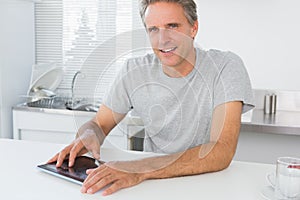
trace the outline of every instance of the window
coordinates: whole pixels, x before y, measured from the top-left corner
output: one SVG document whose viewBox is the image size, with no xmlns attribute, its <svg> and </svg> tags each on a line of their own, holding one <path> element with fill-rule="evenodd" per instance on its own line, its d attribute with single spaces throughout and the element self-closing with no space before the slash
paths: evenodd
<svg viewBox="0 0 300 200">
<path fill-rule="evenodd" d="M 58 94 L 70 96 L 71 92 L 71 87 L 73 78 L 77 71 L 81 71 L 81 75 L 77 75 L 74 91 L 78 97 L 91 98 L 96 98 L 101 101 L 106 89 L 113 79 L 117 71 L 127 57 L 131 56 L 135 51 L 130 52 L 137 43 L 148 43 L 139 33 L 143 28 L 138 11 L 138 1 L 118 0 L 44 0 L 35 4 L 36 50 L 36 64 L 54 62 L 62 66 L 65 72 L 63 80 L 57 90 Z M 135 29 L 140 29 L 134 33 Z"/>
</svg>

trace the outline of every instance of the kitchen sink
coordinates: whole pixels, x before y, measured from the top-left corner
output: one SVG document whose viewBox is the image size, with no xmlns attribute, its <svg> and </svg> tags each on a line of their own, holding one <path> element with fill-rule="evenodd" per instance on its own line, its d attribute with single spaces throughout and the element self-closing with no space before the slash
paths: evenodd
<svg viewBox="0 0 300 200">
<path fill-rule="evenodd" d="M 79 102 L 74 104 L 75 103 L 70 102 L 72 103 L 66 103 L 66 109 L 71 110 L 86 111 L 93 112 L 97 112 L 99 107 L 96 106 L 92 104 L 88 103 L 83 103 Z"/>
<path fill-rule="evenodd" d="M 99 105 L 98 106 L 89 102 L 87 99 L 73 99 L 69 97 L 59 97 L 55 96 L 57 97 L 47 98 L 43 98 L 39 100 L 32 102 L 28 102 L 27 101 L 26 106 L 31 107 L 43 108 L 56 109 L 61 109 L 76 110 L 80 111 L 97 112 Z"/>
</svg>

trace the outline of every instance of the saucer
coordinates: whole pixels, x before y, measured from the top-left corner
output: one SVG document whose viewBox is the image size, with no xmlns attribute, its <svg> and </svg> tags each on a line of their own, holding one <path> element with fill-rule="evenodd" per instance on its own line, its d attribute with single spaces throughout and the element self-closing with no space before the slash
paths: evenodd
<svg viewBox="0 0 300 200">
<path fill-rule="evenodd" d="M 300 200 L 300 198 L 299 197 L 295 198 L 277 198 L 275 197 L 275 193 L 273 187 L 271 186 L 265 186 L 261 191 L 261 195 L 267 200 Z"/>
<path fill-rule="evenodd" d="M 272 186 L 266 186 L 262 189 L 261 193 L 264 198 L 268 200 L 276 200 L 274 193 L 274 188 L 273 190 Z"/>
</svg>

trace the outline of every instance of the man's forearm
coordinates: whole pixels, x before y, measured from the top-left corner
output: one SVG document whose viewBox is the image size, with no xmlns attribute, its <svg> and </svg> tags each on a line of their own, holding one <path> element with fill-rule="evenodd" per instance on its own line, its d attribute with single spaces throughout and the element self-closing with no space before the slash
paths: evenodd
<svg viewBox="0 0 300 200">
<path fill-rule="evenodd" d="M 101 144 L 102 144 L 106 136 L 106 135 L 95 119 L 96 118 L 94 118 L 89 121 L 88 121 L 82 125 L 79 129 L 76 134 L 76 138 L 80 137 L 81 138 L 85 138 L 87 137 L 92 138 L 88 141 L 93 142 L 91 141 L 96 140 Z"/>
<path fill-rule="evenodd" d="M 159 169 L 145 173 L 146 179 L 159 178 L 165 178 L 181 176 L 200 174 L 210 172 L 218 171 L 224 169 L 229 166 L 233 156 L 233 153 L 229 152 L 224 144 L 217 143 L 215 144 L 207 144 L 189 149 L 181 154 L 171 155 L 174 160 L 166 166 L 160 169 Z M 205 157 L 201 157 L 201 153 L 202 149 L 206 145 L 215 145 L 211 150 Z"/>
<path fill-rule="evenodd" d="M 184 152 L 169 155 L 147 158 L 140 160 L 130 162 L 130 165 L 124 166 L 124 170 L 135 173 L 140 173 L 143 179 L 154 179 L 167 178 L 190 175 L 200 174 L 210 172 L 218 171 L 224 169 L 229 166 L 234 154 L 234 150 L 230 150 L 230 149 L 226 144 L 218 143 L 210 143 L 189 149 Z M 206 151 L 209 150 L 211 151 L 207 153 L 202 151 Z M 203 158 L 202 155 L 206 155 Z"/>
</svg>

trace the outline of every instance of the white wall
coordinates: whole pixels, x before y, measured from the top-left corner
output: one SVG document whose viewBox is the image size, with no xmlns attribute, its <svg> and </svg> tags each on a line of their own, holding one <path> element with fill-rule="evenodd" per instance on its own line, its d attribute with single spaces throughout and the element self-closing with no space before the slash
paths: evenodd
<svg viewBox="0 0 300 200">
<path fill-rule="evenodd" d="M 299 59 L 300 49 L 300 1 L 296 0 L 197 0 L 200 28 L 196 42 L 206 49 L 213 48 L 233 51 L 242 57 L 248 70 L 254 88 L 259 89 L 299 90 L 300 90 L 300 63 Z"/>
<path fill-rule="evenodd" d="M 0 79 L 0 137 L 11 138 L 13 133 L 12 126 L 12 106 L 25 101 L 21 96 L 26 94 L 29 84 L 32 64 L 34 64 L 34 7 L 32 2 L 21 0 L 0 0 L 0 66 L 1 70 Z"/>
</svg>

